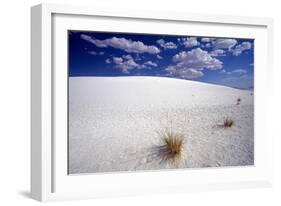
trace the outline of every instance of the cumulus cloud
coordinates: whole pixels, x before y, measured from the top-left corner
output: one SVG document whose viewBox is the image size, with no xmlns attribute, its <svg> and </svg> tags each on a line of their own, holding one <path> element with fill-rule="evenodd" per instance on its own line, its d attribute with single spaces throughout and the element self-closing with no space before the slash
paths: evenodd
<svg viewBox="0 0 281 206">
<path fill-rule="evenodd" d="M 163 57 L 159 55 L 155 56 L 158 58 L 156 59 L 163 59 Z"/>
<path fill-rule="evenodd" d="M 206 38 L 201 38 L 201 42 L 207 42 L 205 43 L 210 42 L 216 39 L 214 38 L 210 38 L 204 37 Z"/>
<path fill-rule="evenodd" d="M 156 67 L 159 66 L 155 63 L 151 61 L 148 61 L 146 62 L 142 65 L 153 66 L 151 67 Z"/>
<path fill-rule="evenodd" d="M 237 40 L 233 39 L 221 38 L 219 38 L 213 41 L 212 42 L 213 45 L 215 49 L 227 49 L 229 50 L 237 44 Z"/>
<path fill-rule="evenodd" d="M 185 79 L 192 79 L 197 78 L 203 76 L 203 72 L 196 69 L 185 67 L 180 66 L 182 65 L 175 65 L 173 66 L 168 66 L 165 70 L 167 73 L 168 71 L 168 76 L 174 76 L 179 77 Z"/>
<path fill-rule="evenodd" d="M 158 39 L 160 40 L 157 40 L 157 43 L 162 47 L 165 49 L 176 49 L 177 47 L 177 45 L 175 43 L 171 42 L 166 42 L 162 39 Z"/>
<path fill-rule="evenodd" d="M 211 47 L 211 43 L 209 43 L 205 44 L 206 49 L 207 48 L 210 48 Z"/>
<path fill-rule="evenodd" d="M 106 59 L 105 61 L 108 65 L 109 63 L 110 65 L 111 61 L 110 59 Z"/>
<path fill-rule="evenodd" d="M 136 63 L 133 59 L 124 59 L 120 57 L 113 57 L 112 61 L 114 64 L 116 68 L 121 69 L 123 73 L 129 73 L 129 70 L 135 69 L 140 67 L 140 65 Z"/>
<path fill-rule="evenodd" d="M 179 38 L 178 41 L 187 48 L 195 47 L 196 46 L 200 45 L 200 42 L 196 40 L 198 39 L 195 37 L 187 37 L 185 38 Z"/>
<path fill-rule="evenodd" d="M 114 37 L 108 39 L 100 40 L 90 36 L 88 35 L 82 34 L 80 35 L 81 39 L 82 39 L 91 43 L 98 47 L 104 48 L 108 47 L 112 47 L 114 48 L 123 50 L 129 53 L 145 53 L 156 54 L 160 53 L 161 50 L 157 47 L 153 45 L 145 45 L 143 42 L 139 41 L 133 41 L 129 39 L 124 38 L 120 38 Z"/>
<path fill-rule="evenodd" d="M 124 62 L 123 58 L 119 57 L 113 57 L 112 60 L 113 58 L 113 63 L 116 63 L 114 64 L 119 65 L 123 63 Z"/>
<path fill-rule="evenodd" d="M 187 52 L 185 51 L 184 51 L 177 54 L 173 57 L 173 61 L 184 66 L 186 66 L 190 68 L 193 68 L 199 70 L 205 69 L 204 68 L 213 70 L 220 69 L 222 68 L 223 62 L 211 56 L 208 52 L 201 49 L 202 48 L 197 48 Z"/>
<path fill-rule="evenodd" d="M 246 50 L 250 50 L 252 48 L 252 44 L 249 42 L 242 42 L 242 43 L 236 46 L 232 51 L 233 55 L 237 56 L 241 54 L 242 54 L 242 52 Z"/>
<path fill-rule="evenodd" d="M 224 56 L 225 55 L 225 51 L 221 49 L 217 49 L 210 52 L 211 57 L 212 56 L 215 57 L 220 56 Z"/>
<path fill-rule="evenodd" d="M 203 71 L 204 69 L 208 69 L 213 70 L 222 69 L 223 62 L 211 56 L 208 52 L 203 50 L 200 48 L 195 48 L 197 49 L 193 49 L 190 51 L 183 51 L 177 54 L 173 57 L 173 61 L 175 62 L 175 65 L 171 65 L 166 68 L 165 70 L 170 76 L 172 75 L 178 77 L 187 79 L 191 79 L 200 77 L 204 75 Z"/>
<path fill-rule="evenodd" d="M 155 63 L 151 61 L 147 61 L 142 64 L 140 64 L 136 62 L 135 61 L 131 55 L 124 55 L 121 57 L 113 57 L 111 61 L 111 59 L 106 59 L 106 63 L 111 63 L 113 64 L 115 68 L 119 69 L 124 73 L 130 73 L 130 70 L 139 69 L 148 69 L 152 67 L 156 67 L 159 66 Z"/>
<path fill-rule="evenodd" d="M 133 57 L 132 56 L 128 54 L 129 55 L 123 55 L 122 57 L 125 59 L 130 60 L 128 59 L 133 59 Z"/>
</svg>

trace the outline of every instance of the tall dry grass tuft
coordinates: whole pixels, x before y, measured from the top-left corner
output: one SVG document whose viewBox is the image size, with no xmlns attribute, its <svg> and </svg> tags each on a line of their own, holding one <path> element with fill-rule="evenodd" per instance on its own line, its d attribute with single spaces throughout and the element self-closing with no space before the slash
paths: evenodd
<svg viewBox="0 0 281 206">
<path fill-rule="evenodd" d="M 234 121 L 232 119 L 228 118 L 225 119 L 223 124 L 224 128 L 229 128 L 233 126 L 234 125 Z"/>
<path fill-rule="evenodd" d="M 165 150 L 167 155 L 167 158 L 174 161 L 180 160 L 182 159 L 182 155 L 184 143 L 184 135 L 180 133 L 175 133 L 171 131 L 169 132 L 165 131 L 167 132 L 162 133 L 162 138 L 164 145 Z"/>
</svg>

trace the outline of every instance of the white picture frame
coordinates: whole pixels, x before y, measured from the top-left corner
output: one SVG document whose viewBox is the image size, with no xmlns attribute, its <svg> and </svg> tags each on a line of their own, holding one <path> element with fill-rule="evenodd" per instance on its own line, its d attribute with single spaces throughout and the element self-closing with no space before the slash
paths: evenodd
<svg viewBox="0 0 281 206">
<path fill-rule="evenodd" d="M 159 193 L 166 193 L 196 191 L 206 191 L 220 189 L 231 189 L 261 187 L 270 187 L 273 183 L 273 137 L 270 128 L 267 110 L 271 105 L 270 99 L 271 81 L 273 74 L 273 20 L 268 18 L 245 17 L 218 15 L 209 15 L 182 13 L 166 13 L 146 11 L 120 10 L 52 4 L 41 4 L 31 8 L 31 48 L 32 52 L 31 69 L 31 92 L 32 96 L 31 103 L 31 193 L 32 198 L 41 201 L 47 201 L 131 195 Z M 113 30 L 130 30 L 130 26 L 137 21 L 140 29 L 144 29 L 146 24 L 152 24 L 145 29 L 152 28 L 154 22 L 164 25 L 158 28 L 164 30 L 165 24 L 175 25 L 175 32 L 186 24 L 199 25 L 196 34 L 205 34 L 208 28 L 209 35 L 217 35 L 245 37 L 245 35 L 256 38 L 258 46 L 255 52 L 255 63 L 257 71 L 255 77 L 255 166 L 243 168 L 223 168 L 185 169 L 169 171 L 156 171 L 134 172 L 72 176 L 68 175 L 66 169 L 67 150 L 66 141 L 66 125 L 64 120 L 67 115 L 65 107 L 67 89 L 64 71 L 56 68 L 64 65 L 67 54 L 66 45 L 63 41 L 64 33 L 70 27 L 75 29 L 77 25 L 85 29 L 89 28 L 95 19 L 100 19 L 99 29 L 117 20 L 121 22 L 119 27 L 112 26 Z M 222 34 L 222 27 L 230 32 Z"/>
</svg>

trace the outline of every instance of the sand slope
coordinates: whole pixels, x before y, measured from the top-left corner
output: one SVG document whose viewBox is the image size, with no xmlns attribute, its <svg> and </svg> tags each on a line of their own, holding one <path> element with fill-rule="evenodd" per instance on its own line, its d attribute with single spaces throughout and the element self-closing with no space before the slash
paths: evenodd
<svg viewBox="0 0 281 206">
<path fill-rule="evenodd" d="M 253 110 L 253 96 L 252 92 L 221 86 L 191 81 L 160 77 L 70 77 L 69 82 L 69 170 L 70 174 L 83 173 L 104 172 L 170 168 L 185 167 L 189 168 L 200 167 L 250 165 L 254 163 Z M 182 161 L 176 165 L 164 160 L 160 152 L 162 142 L 159 133 L 167 128 L 185 134 L 185 142 L 184 155 Z M 226 117 L 232 118 L 235 122 L 234 127 L 226 129 L 220 126 Z M 241 103 L 237 105 L 237 98 L 241 98 Z"/>
</svg>

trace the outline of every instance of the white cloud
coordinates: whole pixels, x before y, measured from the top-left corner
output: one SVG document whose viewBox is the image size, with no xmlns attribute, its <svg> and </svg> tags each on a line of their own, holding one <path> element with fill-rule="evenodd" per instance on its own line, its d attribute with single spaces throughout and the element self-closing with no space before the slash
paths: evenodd
<svg viewBox="0 0 281 206">
<path fill-rule="evenodd" d="M 196 46 L 200 45 L 200 42 L 196 40 L 198 39 L 195 37 L 187 37 L 185 38 L 178 38 L 178 41 L 187 48 L 195 47 Z"/>
<path fill-rule="evenodd" d="M 129 73 L 129 70 L 136 69 L 137 69 L 141 66 L 138 64 L 132 59 L 127 60 L 120 57 L 113 57 L 112 61 L 114 64 L 116 68 L 121 69 L 123 73 Z"/>
<path fill-rule="evenodd" d="M 143 64 L 145 65 L 155 67 L 159 66 L 155 63 L 151 61 L 148 61 Z"/>
<path fill-rule="evenodd" d="M 205 44 L 206 49 L 207 48 L 210 48 L 211 47 L 211 43 L 209 43 Z"/>
<path fill-rule="evenodd" d="M 241 69 L 237 69 L 230 72 L 230 74 L 232 74 L 236 76 L 242 76 L 248 73 L 247 70 Z"/>
<path fill-rule="evenodd" d="M 168 66 L 165 70 L 168 74 L 169 75 L 173 75 L 177 77 L 188 79 L 191 79 L 200 77 L 204 75 L 204 74 L 202 70 L 204 69 L 208 69 L 213 70 L 222 69 L 222 67 L 223 63 L 219 60 L 211 56 L 208 52 L 203 50 L 200 48 L 195 48 L 197 49 L 193 49 L 190 51 L 183 51 L 177 54 L 173 57 L 173 61 L 177 64 Z"/>
<path fill-rule="evenodd" d="M 210 42 L 216 39 L 214 38 L 205 38 L 207 37 L 203 38 L 205 37 L 201 38 L 201 42 Z"/>
<path fill-rule="evenodd" d="M 139 41 L 133 41 L 129 39 L 113 37 L 108 39 L 103 40 L 99 40 L 88 35 L 82 34 L 80 36 L 82 39 L 91 43 L 98 47 L 104 48 L 108 47 L 112 47 L 114 48 L 123 50 L 129 53 L 145 53 L 156 54 L 160 53 L 161 50 L 157 47 L 153 45 L 145 45 L 143 42 Z"/>
<path fill-rule="evenodd" d="M 98 53 L 94 51 L 89 51 L 88 53 L 95 56 L 98 55 L 104 55 L 106 53 L 104 52 L 100 52 Z"/>
<path fill-rule="evenodd" d="M 177 47 L 177 45 L 175 43 L 171 42 L 166 42 L 162 39 L 158 39 L 160 40 L 157 40 L 157 43 L 162 47 L 165 49 L 176 49 Z"/>
<path fill-rule="evenodd" d="M 187 52 L 185 51 L 181 52 L 173 57 L 173 61 L 184 66 L 186 66 L 189 68 L 193 68 L 199 70 L 205 69 L 203 68 L 214 70 L 223 68 L 222 67 L 222 64 L 224 63 L 217 59 L 212 57 L 208 52 L 201 49 L 201 48 L 197 48 Z"/>
<path fill-rule="evenodd" d="M 109 63 L 110 65 L 111 61 L 110 59 L 106 59 L 105 61 L 108 65 Z"/>
<path fill-rule="evenodd" d="M 158 58 L 156 59 L 163 59 L 163 57 L 159 55 L 155 56 Z"/>
<path fill-rule="evenodd" d="M 237 44 L 237 40 L 233 39 L 229 39 L 219 38 L 213 41 L 212 42 L 212 43 L 214 47 L 214 48 L 219 49 L 227 49 L 229 50 Z"/>
<path fill-rule="evenodd" d="M 252 48 L 252 44 L 249 42 L 242 42 L 242 43 L 236 46 L 232 51 L 233 55 L 237 56 L 241 54 L 242 54 L 243 51 L 248 50 Z"/>
<path fill-rule="evenodd" d="M 119 64 L 123 63 L 123 59 L 120 57 L 113 57 L 112 60 L 113 58 L 113 63 L 118 64 L 116 65 L 121 65 Z"/>
<path fill-rule="evenodd" d="M 227 72 L 226 70 L 222 70 L 221 73 L 233 76 L 234 77 L 240 77 L 245 75 L 249 72 L 247 70 L 241 69 L 237 69 Z"/>
<path fill-rule="evenodd" d="M 225 55 L 225 51 L 221 49 L 217 49 L 210 52 L 211 57 L 212 56 L 215 57 L 220 56 L 224 56 Z"/>
<path fill-rule="evenodd" d="M 168 71 L 168 76 L 174 76 L 179 77 L 185 79 L 192 79 L 200 77 L 204 75 L 203 72 L 192 68 L 182 67 L 180 65 L 177 65 L 173 66 L 168 66 L 165 70 L 167 73 Z"/>
<path fill-rule="evenodd" d="M 226 71 L 224 72 L 225 76 L 226 77 L 221 79 L 221 83 L 228 86 L 240 88 L 247 88 L 245 89 L 253 88 L 253 76 L 252 74 L 248 74 L 247 70 L 241 69 L 235 69 L 235 70 L 228 72 Z"/>
<path fill-rule="evenodd" d="M 124 55 L 121 57 L 114 57 L 113 56 L 112 61 L 109 59 L 106 60 L 106 63 L 113 63 L 115 68 L 116 68 L 120 69 L 123 73 L 130 73 L 130 70 L 137 69 L 148 69 L 152 67 L 156 67 L 159 66 L 155 63 L 151 61 L 147 61 L 142 64 L 137 64 L 131 55 Z"/>
<path fill-rule="evenodd" d="M 95 56 L 97 55 L 97 52 L 93 51 L 89 51 L 88 53 Z"/>
<path fill-rule="evenodd" d="M 133 59 L 133 57 L 132 56 L 128 54 L 129 55 L 123 55 L 122 58 L 129 60 L 129 59 Z"/>
</svg>

